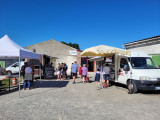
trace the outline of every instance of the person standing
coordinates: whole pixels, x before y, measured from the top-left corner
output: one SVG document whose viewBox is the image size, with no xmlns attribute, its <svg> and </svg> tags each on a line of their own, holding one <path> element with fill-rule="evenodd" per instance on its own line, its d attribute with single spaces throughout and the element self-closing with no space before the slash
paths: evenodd
<svg viewBox="0 0 160 120">
<path fill-rule="evenodd" d="M 103 69 L 103 74 L 104 82 L 104 86 L 102 87 L 108 87 L 109 83 L 109 75 L 110 69 L 109 64 L 106 64 L 104 68 Z"/>
<path fill-rule="evenodd" d="M 66 68 L 64 62 L 62 65 L 62 73 L 63 81 L 66 77 Z"/>
<path fill-rule="evenodd" d="M 34 80 L 34 71 L 35 67 L 34 64 L 30 64 L 32 65 L 30 66 L 32 69 L 32 81 L 31 82 L 33 86 Z"/>
<path fill-rule="evenodd" d="M 57 80 L 60 79 L 61 79 L 61 71 L 60 73 L 61 69 L 60 63 L 58 63 L 57 70 Z"/>
<path fill-rule="evenodd" d="M 25 62 L 23 66 L 21 67 L 21 71 L 23 78 L 24 81 L 25 72 L 25 68 L 28 67 L 28 62 Z"/>
<path fill-rule="evenodd" d="M 2 67 L 1 66 L 0 64 L 0 75 L 2 75 L 5 71 L 6 70 Z"/>
<path fill-rule="evenodd" d="M 79 73 L 81 79 L 82 77 L 82 66 L 79 67 Z"/>
<path fill-rule="evenodd" d="M 72 68 L 71 68 L 70 79 L 73 79 L 72 70 Z M 72 65 L 71 66 L 74 64 L 72 62 Z"/>
<path fill-rule="evenodd" d="M 25 68 L 25 74 L 33 74 L 33 72 L 32 65 L 29 65 L 29 66 Z M 27 82 L 28 84 L 28 89 L 30 89 L 31 83 L 32 80 L 24 80 L 24 83 L 23 87 L 25 91 L 26 87 Z"/>
<path fill-rule="evenodd" d="M 103 71 L 103 65 L 101 64 L 99 64 L 99 69 L 101 74 Z"/>
<path fill-rule="evenodd" d="M 81 70 L 82 70 L 83 82 L 84 84 L 87 76 L 88 68 L 87 69 L 86 64 L 83 64 L 83 66 Z"/>
<path fill-rule="evenodd" d="M 65 75 L 67 80 L 68 76 L 67 73 L 68 67 L 66 63 L 64 63 L 64 65 L 66 69 L 66 74 Z"/>
<path fill-rule="evenodd" d="M 100 70 L 98 68 L 95 76 L 96 85 L 97 84 L 99 84 L 100 80 Z"/>
<path fill-rule="evenodd" d="M 73 65 L 72 63 L 71 69 L 72 69 L 73 80 L 73 84 L 75 84 L 75 79 L 77 75 L 78 68 L 79 66 L 78 67 L 76 60 Z"/>
</svg>

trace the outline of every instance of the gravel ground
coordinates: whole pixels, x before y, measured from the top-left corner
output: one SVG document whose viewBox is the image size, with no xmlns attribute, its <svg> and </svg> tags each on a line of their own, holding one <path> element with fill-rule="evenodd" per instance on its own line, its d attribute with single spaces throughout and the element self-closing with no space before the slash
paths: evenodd
<svg viewBox="0 0 160 120">
<path fill-rule="evenodd" d="M 73 85 L 71 80 L 60 81 L 52 80 L 38 80 L 36 81 L 33 89 L 29 90 L 20 90 L 20 99 L 18 90 L 13 92 L 4 94 L 0 96 L 0 119 L 3 120 L 36 120 L 107 120 L 105 119 L 112 120 L 156 120 L 160 119 L 160 92 L 143 92 L 131 95 L 127 93 L 127 89 L 122 86 L 112 86 L 108 88 L 104 89 L 99 89 L 98 85 L 95 84 L 95 82 L 85 84 L 81 83 L 81 79 L 76 79 L 76 84 Z"/>
</svg>

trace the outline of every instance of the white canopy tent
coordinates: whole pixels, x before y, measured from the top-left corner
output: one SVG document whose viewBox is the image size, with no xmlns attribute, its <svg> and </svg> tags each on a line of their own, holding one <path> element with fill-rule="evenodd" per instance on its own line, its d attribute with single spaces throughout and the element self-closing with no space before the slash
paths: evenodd
<svg viewBox="0 0 160 120">
<path fill-rule="evenodd" d="M 19 92 L 20 90 L 20 59 L 28 58 L 33 59 L 40 59 L 40 54 L 37 54 L 26 49 L 25 49 L 17 44 L 8 37 L 8 35 L 6 35 L 0 39 L 0 59 L 13 59 L 18 58 L 19 60 Z"/>
<path fill-rule="evenodd" d="M 18 57 L 22 58 L 26 58 L 39 59 L 40 57 L 40 55 L 32 52 L 26 49 L 25 49 L 17 44 L 8 37 L 8 35 L 6 35 L 0 39 L 0 58 L 20 58 Z"/>
</svg>

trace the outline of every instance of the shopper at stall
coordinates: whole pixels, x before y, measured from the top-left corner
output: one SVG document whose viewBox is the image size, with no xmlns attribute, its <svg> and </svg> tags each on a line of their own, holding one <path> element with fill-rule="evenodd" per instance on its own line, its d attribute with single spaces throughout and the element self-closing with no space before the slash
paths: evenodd
<svg viewBox="0 0 160 120">
<path fill-rule="evenodd" d="M 35 68 L 34 64 L 30 64 L 32 65 L 30 66 L 32 69 L 32 81 L 31 81 L 33 85 L 34 81 L 34 72 Z"/>
<path fill-rule="evenodd" d="M 73 84 L 75 84 L 75 79 L 77 75 L 78 68 L 79 66 L 78 67 L 76 60 L 73 65 L 72 63 L 71 69 L 72 69 L 73 80 Z"/>
<path fill-rule="evenodd" d="M 70 79 L 73 79 L 72 69 L 71 67 L 70 77 Z M 72 65 L 71 66 L 74 64 L 72 62 Z"/>
<path fill-rule="evenodd" d="M 64 63 L 63 62 L 61 70 L 62 74 L 63 81 L 66 77 L 66 68 Z"/>
<path fill-rule="evenodd" d="M 103 71 L 103 64 L 99 64 L 99 69 L 101 74 Z"/>
<path fill-rule="evenodd" d="M 2 67 L 1 66 L 0 64 L 0 75 L 2 75 L 5 71 L 6 70 Z"/>
<path fill-rule="evenodd" d="M 86 64 L 83 64 L 82 70 L 83 82 L 84 84 L 85 82 L 85 81 L 87 77 L 88 67 L 87 69 Z"/>
<path fill-rule="evenodd" d="M 108 87 L 109 83 L 109 75 L 110 69 L 109 64 L 106 64 L 104 68 L 103 66 L 103 72 L 104 86 L 102 87 Z"/>
<path fill-rule="evenodd" d="M 66 80 L 68 77 L 67 73 L 68 67 L 66 63 L 65 62 L 64 65 L 66 70 L 66 74 L 65 72 Z"/>
<path fill-rule="evenodd" d="M 82 66 L 79 67 L 79 73 L 81 79 L 82 77 Z"/>
<path fill-rule="evenodd" d="M 57 80 L 59 80 L 60 79 L 61 81 L 61 71 L 60 73 L 61 69 L 60 63 L 58 63 L 58 65 L 56 69 L 57 71 Z"/>
<path fill-rule="evenodd" d="M 25 72 L 25 68 L 28 67 L 28 62 L 25 62 L 23 66 L 21 68 L 21 73 L 23 77 L 24 80 Z"/>
<path fill-rule="evenodd" d="M 33 76 L 33 72 L 32 65 L 29 65 L 29 66 L 25 68 L 25 74 L 32 74 Z M 30 80 L 26 80 L 26 78 L 25 78 L 23 87 L 25 91 L 26 87 L 27 82 L 28 84 L 28 89 L 30 89 L 32 79 Z"/>
<path fill-rule="evenodd" d="M 96 84 L 100 84 L 100 70 L 98 68 L 95 76 L 95 78 Z"/>
</svg>

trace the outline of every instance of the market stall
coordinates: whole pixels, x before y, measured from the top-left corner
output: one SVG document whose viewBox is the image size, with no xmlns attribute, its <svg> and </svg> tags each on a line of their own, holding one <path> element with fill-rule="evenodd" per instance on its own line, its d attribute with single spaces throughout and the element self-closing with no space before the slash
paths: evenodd
<svg viewBox="0 0 160 120">
<path fill-rule="evenodd" d="M 17 44 L 8 37 L 8 35 L 6 35 L 0 39 L 0 49 L 1 47 L 0 52 L 0 59 L 15 59 L 15 58 L 19 59 L 19 92 L 20 90 L 20 59 L 28 58 L 33 59 L 40 59 L 40 55 L 32 52 L 28 50 L 25 49 Z M 20 96 L 20 91 L 19 94 Z"/>
<path fill-rule="evenodd" d="M 116 53 L 117 54 L 126 55 L 130 55 L 130 51 L 125 50 L 118 48 L 108 46 L 104 45 L 100 45 L 98 46 L 92 47 L 84 50 L 81 54 L 81 56 L 86 56 L 95 57 L 90 59 L 90 60 L 99 61 L 101 64 L 102 67 L 102 61 L 104 61 L 104 59 L 107 60 L 107 57 L 112 57 L 112 61 L 113 61 L 117 58 L 114 57 Z M 115 64 L 113 65 L 112 63 L 112 70 L 115 71 L 117 71 L 117 68 Z M 116 75 L 115 72 L 112 73 L 112 78 L 117 77 L 117 73 Z M 101 79 L 100 81 L 102 86 L 102 70 L 101 72 Z M 113 75 L 114 73 L 114 77 Z"/>
</svg>

